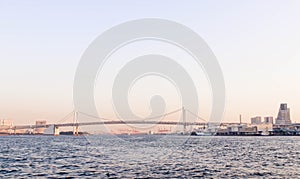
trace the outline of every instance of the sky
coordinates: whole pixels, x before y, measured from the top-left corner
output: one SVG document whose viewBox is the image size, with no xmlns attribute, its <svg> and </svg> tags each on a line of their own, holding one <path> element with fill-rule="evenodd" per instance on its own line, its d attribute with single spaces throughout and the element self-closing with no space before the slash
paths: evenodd
<svg viewBox="0 0 300 179">
<path fill-rule="evenodd" d="M 287 103 L 291 110 L 292 122 L 300 122 L 300 85 L 299 81 L 300 73 L 298 69 L 300 65 L 300 1 L 294 0 L 226 0 L 190 0 L 186 1 L 170 0 L 162 1 L 158 0 L 146 1 L 135 0 L 87 1 L 67 1 L 0 0 L 0 108 L 0 119 L 11 119 L 16 124 L 32 124 L 39 119 L 46 119 L 49 123 L 58 121 L 74 109 L 73 100 L 73 85 L 75 73 L 82 54 L 91 42 L 104 31 L 114 26 L 127 21 L 143 18 L 157 18 L 166 19 L 183 24 L 199 34 L 207 43 L 217 58 L 222 69 L 226 88 L 226 106 L 223 121 L 237 122 L 241 113 L 244 122 L 249 122 L 252 116 L 272 116 L 276 117 L 280 103 Z M 170 112 L 179 105 L 178 94 L 169 83 L 161 79 L 148 78 L 137 83 L 130 96 L 133 110 L 142 116 L 148 113 L 150 109 L 139 106 L 148 106 L 148 97 L 142 97 L 137 95 L 161 93 L 171 102 L 167 107 Z M 190 73 L 196 82 L 199 93 L 200 115 L 208 119 L 211 109 L 211 96 L 205 76 L 201 69 L 194 68 L 192 62 L 187 59 L 179 61 Z M 107 74 L 112 73 L 106 80 L 97 82 L 95 96 L 97 105 L 104 116 L 114 117 L 112 106 L 108 95 L 113 75 L 122 63 L 116 63 L 110 62 L 105 69 Z M 172 47 L 154 42 L 147 42 L 127 47 L 112 57 L 111 61 L 120 59 L 125 56 L 129 58 L 136 48 L 141 48 L 140 52 L 154 50 L 148 46 L 155 47 L 156 52 L 162 52 L 165 47 L 172 51 Z M 152 88 L 146 92 L 147 80 L 150 84 L 159 83 L 158 88 Z"/>
</svg>

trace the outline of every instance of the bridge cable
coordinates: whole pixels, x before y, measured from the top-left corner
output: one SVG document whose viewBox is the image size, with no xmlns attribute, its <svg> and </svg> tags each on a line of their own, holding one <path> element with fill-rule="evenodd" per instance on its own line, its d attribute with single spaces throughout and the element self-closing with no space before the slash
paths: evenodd
<svg viewBox="0 0 300 179">
<path fill-rule="evenodd" d="M 179 109 L 166 113 L 162 115 L 151 117 L 145 118 L 142 120 L 156 119 L 161 117 L 165 117 L 172 114 L 176 113 L 182 110 L 182 108 L 179 108 Z"/>
<path fill-rule="evenodd" d="M 97 116 L 96 116 L 89 114 L 83 112 L 77 111 L 78 113 L 94 118 L 104 120 L 111 121 L 115 121 L 115 119 L 110 119 Z"/>
<path fill-rule="evenodd" d="M 67 120 L 70 116 L 71 115 L 74 113 L 74 110 L 68 114 L 64 117 L 57 121 L 56 124 L 57 124 L 65 122 L 65 120 Z"/>
<path fill-rule="evenodd" d="M 205 122 L 208 122 L 206 120 L 197 115 L 190 111 L 191 110 L 186 109 L 186 111 L 187 111 L 192 115 L 201 120 Z"/>
<path fill-rule="evenodd" d="M 167 116 L 178 112 L 181 111 L 182 108 L 175 110 L 168 113 L 163 114 L 163 115 L 151 117 L 143 119 L 144 120 L 156 119 L 158 118 Z M 94 118 L 99 119 L 105 120 L 116 121 L 116 119 L 112 119 L 104 118 L 96 116 L 82 112 L 78 111 L 78 113 Z M 140 119 L 136 120 L 130 120 L 133 121 L 140 121 Z M 120 121 L 119 118 L 118 120 Z"/>
</svg>

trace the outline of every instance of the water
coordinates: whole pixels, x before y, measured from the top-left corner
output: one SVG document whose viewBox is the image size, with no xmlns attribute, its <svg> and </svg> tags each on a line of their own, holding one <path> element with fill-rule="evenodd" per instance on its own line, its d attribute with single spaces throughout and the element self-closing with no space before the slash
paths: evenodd
<svg viewBox="0 0 300 179">
<path fill-rule="evenodd" d="M 111 136 L 90 136 L 87 141 L 84 137 L 66 136 L 0 136 L 1 150 L 0 162 L 1 164 L 0 178 L 13 178 L 17 177 L 26 178 L 41 178 L 52 177 L 59 178 L 72 177 L 77 178 L 81 177 L 88 178 L 113 178 L 117 177 L 132 178 L 149 178 L 183 177 L 228 178 L 300 178 L 300 137 L 211 137 L 205 136 L 201 137 L 175 136 L 171 136 L 166 139 L 156 136 L 119 136 L 118 138 Z"/>
</svg>

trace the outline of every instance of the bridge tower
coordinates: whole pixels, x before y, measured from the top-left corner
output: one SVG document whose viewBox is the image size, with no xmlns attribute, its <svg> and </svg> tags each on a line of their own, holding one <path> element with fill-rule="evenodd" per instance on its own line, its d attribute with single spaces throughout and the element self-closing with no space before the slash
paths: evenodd
<svg viewBox="0 0 300 179">
<path fill-rule="evenodd" d="M 54 125 L 54 129 L 53 127 L 54 132 L 54 136 L 59 136 L 60 134 L 59 127 Z"/>
<path fill-rule="evenodd" d="M 183 127 L 183 132 L 185 135 L 186 131 L 187 124 L 186 121 L 186 111 L 184 107 L 182 107 L 182 113 Z"/>
<path fill-rule="evenodd" d="M 76 111 L 74 111 L 73 122 L 73 135 L 74 135 L 78 136 L 79 132 L 78 119 L 78 112 Z"/>
</svg>

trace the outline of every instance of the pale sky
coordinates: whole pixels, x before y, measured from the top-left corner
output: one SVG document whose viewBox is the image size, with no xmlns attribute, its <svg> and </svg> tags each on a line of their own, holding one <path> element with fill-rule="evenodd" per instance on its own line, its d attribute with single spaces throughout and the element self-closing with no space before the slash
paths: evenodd
<svg viewBox="0 0 300 179">
<path fill-rule="evenodd" d="M 159 18 L 171 20 L 185 25 L 199 34 L 208 44 L 218 59 L 223 72 L 226 88 L 226 109 L 223 121 L 238 121 L 238 117 L 241 113 L 244 121 L 248 123 L 251 116 L 272 116 L 276 117 L 280 103 L 285 102 L 291 109 L 292 122 L 300 122 L 300 73 L 298 69 L 300 65 L 300 1 L 296 0 L 218 0 L 198 0 L 188 1 L 160 0 L 142 1 L 138 0 L 84 1 L 32 1 L 0 0 L 0 80 L 1 84 L 0 93 L 0 119 L 11 119 L 16 124 L 33 124 L 36 119 L 46 119 L 49 123 L 57 121 L 73 110 L 73 81 L 78 63 L 83 52 L 96 37 L 106 30 L 121 23 L 131 20 L 143 18 Z M 206 118 L 209 116 L 211 101 L 200 72 L 185 60 L 183 65 L 189 70 L 197 82 L 201 82 L 197 88 L 203 88 L 199 103 L 203 110 L 200 115 Z M 139 87 L 143 85 L 143 81 L 132 90 L 138 90 L 131 95 L 135 105 L 147 105 L 146 99 L 137 96 Z M 104 89 L 96 85 L 97 92 L 95 99 L 106 96 L 99 92 Z M 161 88 L 166 87 L 162 91 L 173 87 L 163 81 L 159 81 Z M 104 108 L 100 109 L 105 115 L 112 116 L 109 109 Z M 108 66 L 107 71 L 112 73 L 117 70 Z M 159 93 L 159 88 L 152 91 Z M 172 103 L 168 107 L 171 111 Z M 156 44 L 158 48 L 162 44 Z M 95 103 L 103 103 L 101 100 Z M 134 110 L 138 113 L 142 111 Z"/>
</svg>

